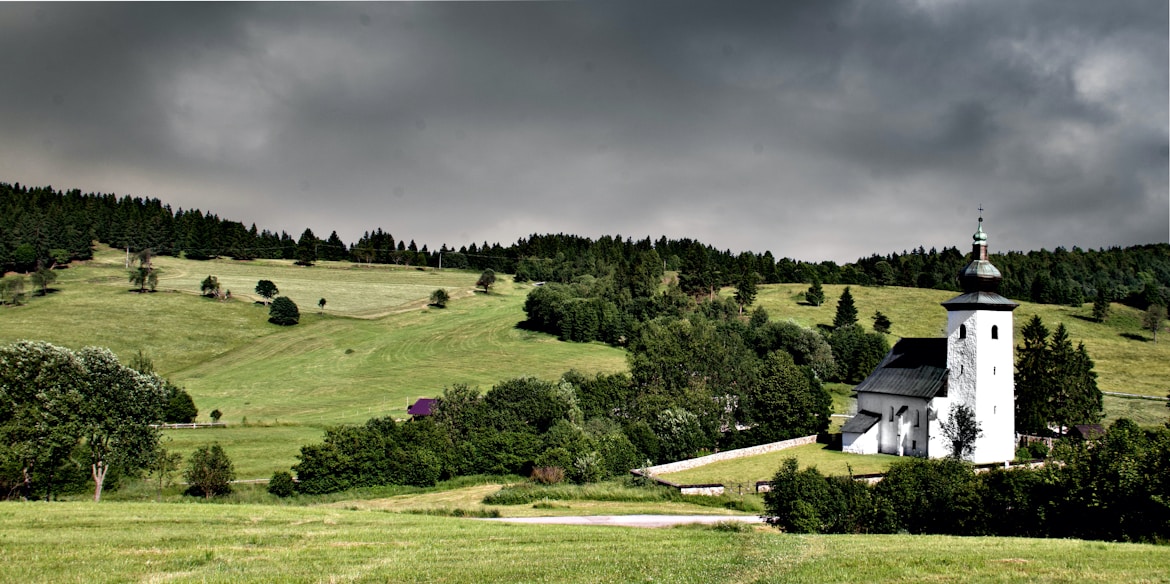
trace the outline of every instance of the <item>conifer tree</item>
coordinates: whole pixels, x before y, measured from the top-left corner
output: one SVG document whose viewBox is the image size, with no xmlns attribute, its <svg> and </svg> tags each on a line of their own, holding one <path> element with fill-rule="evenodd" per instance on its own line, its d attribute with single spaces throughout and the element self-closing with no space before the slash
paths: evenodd
<svg viewBox="0 0 1170 584">
<path fill-rule="evenodd" d="M 844 290 L 839 300 L 836 313 L 833 324 L 835 328 L 841 328 L 857 324 L 857 310 L 849 287 L 847 286 Z"/>
<path fill-rule="evenodd" d="M 1040 434 L 1046 431 L 1049 417 L 1048 397 L 1051 380 L 1049 374 L 1049 360 L 1047 346 L 1049 332 L 1038 316 L 1033 316 L 1022 330 L 1023 345 L 1017 347 L 1016 377 L 1015 420 L 1017 431 L 1026 434 Z"/>
<path fill-rule="evenodd" d="M 805 294 L 806 301 L 813 306 L 819 306 L 824 302 L 825 296 L 820 279 L 814 274 L 811 285 Z"/>
<path fill-rule="evenodd" d="M 1103 322 L 1105 318 L 1109 315 L 1110 307 L 1109 299 L 1104 287 L 1098 287 L 1097 293 L 1093 303 L 1093 318 L 1099 322 Z"/>
<path fill-rule="evenodd" d="M 754 302 L 757 295 L 757 284 L 759 279 L 759 275 L 753 271 L 745 271 L 740 277 L 736 283 L 735 299 L 739 307 L 739 313 L 742 315 L 745 306 L 749 306 Z"/>
<path fill-rule="evenodd" d="M 1143 328 L 1152 332 L 1154 344 L 1157 342 L 1157 334 L 1162 328 L 1167 315 L 1166 307 L 1159 304 L 1151 304 L 1146 312 L 1143 316 Z"/>
</svg>

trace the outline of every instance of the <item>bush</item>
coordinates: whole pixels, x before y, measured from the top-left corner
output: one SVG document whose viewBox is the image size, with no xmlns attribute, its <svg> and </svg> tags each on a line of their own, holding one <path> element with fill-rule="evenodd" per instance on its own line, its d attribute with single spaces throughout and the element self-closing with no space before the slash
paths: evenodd
<svg viewBox="0 0 1170 584">
<path fill-rule="evenodd" d="M 534 468 L 530 478 L 536 483 L 546 485 L 551 485 L 563 482 L 565 475 L 564 469 L 558 466 L 539 466 Z"/>
<path fill-rule="evenodd" d="M 450 299 L 449 295 L 445 289 L 440 288 L 433 291 L 430 296 L 430 305 L 439 308 L 445 308 L 447 303 Z"/>
<path fill-rule="evenodd" d="M 190 455 L 184 477 L 190 486 L 186 494 L 197 496 L 201 495 L 206 498 L 232 493 L 231 482 L 236 479 L 233 464 L 220 445 L 213 445 L 199 447 Z"/>
<path fill-rule="evenodd" d="M 165 423 L 190 423 L 194 422 L 198 414 L 198 410 L 189 394 L 184 390 L 167 382 L 166 385 L 169 395 L 168 400 L 163 413 Z"/>
<path fill-rule="evenodd" d="M 288 471 L 276 471 L 273 474 L 268 485 L 267 490 L 269 493 L 282 498 L 293 496 L 295 493 L 296 486 L 292 476 Z"/>
<path fill-rule="evenodd" d="M 289 326 L 298 324 L 299 320 L 299 310 L 296 304 L 292 300 L 287 297 L 282 296 L 277 298 L 270 304 L 270 315 L 269 322 L 275 324 L 283 326 Z"/>
</svg>

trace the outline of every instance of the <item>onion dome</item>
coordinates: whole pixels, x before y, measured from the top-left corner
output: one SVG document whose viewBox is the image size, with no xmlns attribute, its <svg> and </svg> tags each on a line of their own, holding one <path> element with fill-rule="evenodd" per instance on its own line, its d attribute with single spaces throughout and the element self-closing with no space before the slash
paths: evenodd
<svg viewBox="0 0 1170 584">
<path fill-rule="evenodd" d="M 987 235 L 982 229 L 983 218 L 980 216 L 978 229 L 973 236 L 973 260 L 957 275 L 964 292 L 997 292 L 1002 279 L 1002 275 L 997 268 L 988 261 L 987 244 Z"/>
</svg>

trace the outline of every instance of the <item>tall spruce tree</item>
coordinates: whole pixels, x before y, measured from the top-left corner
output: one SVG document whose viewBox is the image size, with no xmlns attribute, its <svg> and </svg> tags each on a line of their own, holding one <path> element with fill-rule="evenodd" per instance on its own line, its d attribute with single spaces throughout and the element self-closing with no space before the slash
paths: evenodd
<svg viewBox="0 0 1170 584">
<path fill-rule="evenodd" d="M 849 287 L 847 286 L 844 290 L 839 300 L 836 313 L 833 324 L 835 329 L 858 324 L 858 313 Z"/>
<path fill-rule="evenodd" d="M 1016 403 L 1016 425 L 1019 432 L 1033 434 L 1043 434 L 1053 425 L 1063 434 L 1073 425 L 1098 423 L 1103 417 L 1103 397 L 1097 385 L 1093 363 L 1082 342 L 1074 349 L 1066 328 L 1060 323 L 1049 340 L 1047 330 L 1038 316 L 1034 316 L 1023 329 L 1024 345 L 1017 348 Z"/>
<path fill-rule="evenodd" d="M 1092 310 L 1093 318 L 1099 322 L 1103 322 L 1105 318 L 1109 315 L 1110 307 L 1110 300 L 1104 286 L 1098 287 L 1096 296 L 1094 300 Z"/>
<path fill-rule="evenodd" d="M 1016 431 L 1027 434 L 1042 434 L 1047 431 L 1047 422 L 1050 416 L 1048 400 L 1051 384 L 1049 359 L 1047 344 L 1049 333 L 1039 316 L 1033 316 L 1022 330 L 1023 345 L 1017 347 L 1015 413 Z"/>
</svg>

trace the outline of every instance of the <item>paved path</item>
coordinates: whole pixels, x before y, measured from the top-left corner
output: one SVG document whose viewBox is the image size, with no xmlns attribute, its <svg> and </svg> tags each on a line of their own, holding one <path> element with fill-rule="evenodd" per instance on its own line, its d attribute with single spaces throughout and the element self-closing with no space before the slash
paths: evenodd
<svg viewBox="0 0 1170 584">
<path fill-rule="evenodd" d="M 695 523 L 710 524 L 726 521 L 732 521 L 748 523 L 763 523 L 762 519 L 756 516 L 706 515 L 605 515 L 601 516 L 563 516 L 541 517 L 493 518 L 485 519 L 491 521 L 514 523 L 543 524 L 589 525 L 640 527 L 653 528 Z"/>
</svg>

